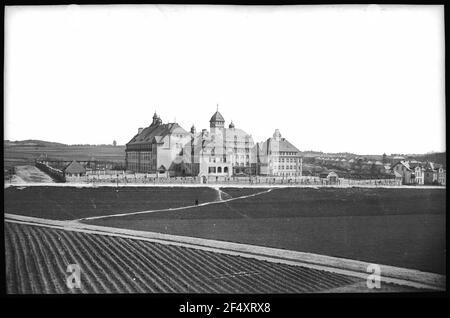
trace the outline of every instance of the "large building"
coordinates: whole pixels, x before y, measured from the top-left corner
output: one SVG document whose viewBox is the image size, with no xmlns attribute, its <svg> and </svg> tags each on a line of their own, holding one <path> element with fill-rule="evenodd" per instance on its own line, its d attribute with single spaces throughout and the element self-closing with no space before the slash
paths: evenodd
<svg viewBox="0 0 450 318">
<path fill-rule="evenodd" d="M 169 123 L 163 124 L 159 116 L 155 112 L 151 126 L 144 128 L 139 128 L 137 133 L 126 145 L 126 156 L 125 161 L 127 170 L 143 173 L 158 173 L 162 174 L 169 173 L 171 176 L 176 171 L 181 161 L 183 146 L 190 141 L 191 137 L 189 133 L 176 123 Z"/>
<path fill-rule="evenodd" d="M 280 130 L 276 129 L 272 137 L 263 142 L 256 145 L 254 152 L 256 156 L 256 162 L 255 162 L 257 173 L 258 175 L 274 176 L 289 177 L 289 178 L 302 176 L 302 158 L 298 149 L 287 140 L 281 136 Z"/>
<path fill-rule="evenodd" d="M 232 121 L 226 128 L 224 116 L 217 109 L 209 121 L 209 130 L 203 128 L 199 133 L 193 125 L 189 132 L 176 123 L 169 123 L 163 124 L 161 119 L 155 112 L 151 126 L 144 128 L 139 128 L 138 132 L 126 145 L 126 169 L 132 171 L 140 173 L 155 173 L 170 176 L 198 176 L 206 180 L 213 178 L 217 180 L 234 176 L 253 176 L 258 175 L 280 177 L 302 177 L 302 158 L 299 150 L 281 135 L 278 129 L 274 132 L 273 137 L 255 145 L 252 136 L 240 128 L 236 128 Z"/>
<path fill-rule="evenodd" d="M 198 134 L 194 126 L 191 129 L 191 141 L 184 146 L 183 167 L 186 171 L 192 171 L 192 175 L 208 178 L 212 177 L 217 178 L 229 177 L 239 175 L 251 175 L 251 169 L 253 160 L 252 155 L 252 151 L 254 144 L 252 137 L 243 130 L 238 128 L 231 122 L 227 129 L 225 126 L 225 120 L 218 110 L 212 116 L 210 120 L 210 130 L 203 129 Z"/>
</svg>

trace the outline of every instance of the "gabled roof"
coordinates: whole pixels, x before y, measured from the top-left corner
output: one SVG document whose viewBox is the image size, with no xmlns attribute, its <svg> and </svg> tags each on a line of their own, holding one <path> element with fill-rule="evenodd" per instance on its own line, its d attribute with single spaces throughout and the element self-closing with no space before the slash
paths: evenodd
<svg viewBox="0 0 450 318">
<path fill-rule="evenodd" d="M 188 134 L 188 132 L 181 127 L 178 123 L 169 123 L 165 124 L 153 124 L 143 130 L 132 138 L 126 145 L 132 144 L 136 144 L 158 142 L 162 142 L 163 138 L 168 135 L 175 133 L 180 134 Z"/>
<path fill-rule="evenodd" d="M 278 141 L 274 138 L 269 138 L 263 143 L 262 144 L 260 148 L 262 152 L 262 153 L 267 154 L 269 150 L 270 151 L 283 152 L 295 152 L 299 153 L 300 151 L 292 144 L 284 138 L 282 138 Z"/>
<path fill-rule="evenodd" d="M 411 170 L 411 169 L 408 162 L 406 161 L 398 161 L 398 162 L 392 165 L 392 169 L 396 166 L 400 164 L 404 166 L 409 170 Z"/>
<path fill-rule="evenodd" d="M 74 160 L 65 168 L 64 167 L 64 172 L 67 173 L 73 174 L 84 173 L 86 172 L 86 170 L 81 164 Z"/>
</svg>

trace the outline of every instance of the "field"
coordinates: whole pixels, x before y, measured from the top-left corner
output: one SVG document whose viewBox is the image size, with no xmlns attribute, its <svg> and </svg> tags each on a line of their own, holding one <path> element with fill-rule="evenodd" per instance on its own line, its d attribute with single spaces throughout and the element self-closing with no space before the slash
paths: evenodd
<svg viewBox="0 0 450 318">
<path fill-rule="evenodd" d="M 82 221 L 92 224 L 244 243 L 341 257 L 438 273 L 445 273 L 445 189 L 402 189 L 324 188 L 318 189 L 296 188 L 274 189 L 270 191 L 263 189 L 234 189 L 222 188 L 218 191 L 211 188 L 171 188 L 167 187 L 145 188 L 67 188 L 29 187 L 24 189 L 10 188 L 5 189 L 5 212 L 54 219 L 76 219 L 152 210 L 147 213 L 136 213 L 126 216 L 114 216 Z M 187 208 L 182 206 L 192 206 L 196 198 L 203 205 Z M 255 191 L 262 194 L 255 195 Z"/>
<path fill-rule="evenodd" d="M 295 266 L 285 265 L 193 249 L 122 238 L 60 230 L 36 226 L 17 224 L 7 222 L 5 226 L 5 237 L 7 292 L 12 294 L 17 293 L 175 293 L 299 293 L 324 292 L 356 284 L 364 286 L 365 282 L 361 279 Z M 66 285 L 66 269 L 68 264 L 78 264 L 81 269 L 81 289 L 69 289 Z M 389 291 L 389 285 L 385 285 L 382 290 Z"/>
<path fill-rule="evenodd" d="M 145 187 L 121 188 L 117 190 L 111 187 L 88 188 L 44 187 L 28 187 L 22 188 L 10 187 L 5 189 L 5 212 L 14 214 L 59 220 L 72 220 L 82 218 L 112 214 L 142 211 L 153 209 L 165 209 L 183 206 L 194 205 L 196 199 L 201 203 L 217 200 L 219 195 L 217 191 L 211 188 L 203 187 L 196 188 L 170 187 L 157 187 L 153 188 Z"/>
<path fill-rule="evenodd" d="M 81 161 L 86 160 L 110 161 L 119 162 L 124 162 L 125 154 L 125 146 L 116 146 L 116 147 L 104 145 L 105 146 L 70 146 L 58 145 L 40 146 L 10 145 L 4 145 L 4 164 L 5 168 L 18 165 L 33 165 L 36 158 L 45 153 L 50 159 L 65 160 L 77 160 Z"/>
</svg>

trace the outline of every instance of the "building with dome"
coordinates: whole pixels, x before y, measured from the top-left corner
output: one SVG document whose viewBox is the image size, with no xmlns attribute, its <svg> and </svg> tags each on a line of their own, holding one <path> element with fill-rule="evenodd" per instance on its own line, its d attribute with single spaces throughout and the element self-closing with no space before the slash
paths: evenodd
<svg viewBox="0 0 450 318">
<path fill-rule="evenodd" d="M 194 175 L 207 178 L 221 178 L 239 175 L 252 175 L 251 169 L 253 160 L 252 155 L 252 151 L 254 144 L 252 136 L 241 129 L 235 127 L 232 121 L 226 129 L 225 125 L 225 120 L 221 113 L 217 109 L 210 119 L 210 130 L 203 129 L 198 134 L 194 126 L 191 129 L 191 141 L 184 146 L 183 169 Z"/>
<path fill-rule="evenodd" d="M 225 119 L 217 109 L 210 119 L 210 129 L 197 132 L 194 125 L 187 131 L 176 122 L 163 124 L 161 119 L 155 112 L 152 122 L 149 127 L 139 128 L 137 133 L 126 145 L 126 154 L 125 161 L 127 170 L 142 173 L 166 173 L 170 176 L 193 176 L 216 177 L 229 177 L 233 175 L 240 175 L 251 174 L 253 140 L 251 136 L 241 129 L 235 127 L 232 121 L 226 129 L 225 125 Z"/>
<path fill-rule="evenodd" d="M 126 170 L 142 173 L 157 173 L 169 176 L 190 176 L 201 177 L 206 180 L 212 178 L 217 180 L 234 176 L 253 176 L 258 175 L 292 177 L 302 176 L 302 160 L 299 150 L 282 136 L 277 128 L 272 137 L 261 143 L 255 144 L 251 135 L 238 127 L 231 120 L 227 128 L 225 119 L 219 111 L 218 108 L 209 121 L 209 129 L 197 130 L 193 124 L 189 132 L 175 122 L 164 124 L 155 111 L 152 122 L 149 127 L 139 128 L 137 133 L 126 145 Z"/>
</svg>

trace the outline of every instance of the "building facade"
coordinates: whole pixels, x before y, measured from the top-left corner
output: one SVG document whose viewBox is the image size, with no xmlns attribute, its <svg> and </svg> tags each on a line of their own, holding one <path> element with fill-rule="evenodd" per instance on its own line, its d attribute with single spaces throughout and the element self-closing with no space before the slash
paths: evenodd
<svg viewBox="0 0 450 318">
<path fill-rule="evenodd" d="M 210 120 L 210 130 L 203 129 L 198 134 L 194 126 L 191 129 L 191 139 L 189 143 L 185 144 L 184 150 L 183 165 L 188 166 L 192 166 L 192 174 L 207 178 L 213 177 L 219 178 L 243 175 L 251 175 L 251 170 L 253 159 L 251 150 L 254 146 L 252 136 L 243 130 L 238 128 L 231 122 L 227 129 L 225 126 L 225 120 L 218 110 L 212 116 Z"/>
<path fill-rule="evenodd" d="M 261 143 L 258 143 L 255 148 L 256 160 L 256 169 L 258 175 L 285 177 L 300 177 L 303 175 L 302 170 L 302 158 L 298 149 L 287 140 L 281 136 L 280 130 L 276 129 L 272 137 Z"/>
<path fill-rule="evenodd" d="M 231 122 L 226 129 L 225 120 L 217 109 L 210 120 L 210 130 L 204 129 L 199 133 L 193 125 L 189 133 L 176 123 L 163 124 L 159 116 L 155 113 L 152 123 L 148 128 L 139 128 L 138 132 L 126 145 L 126 170 L 142 173 L 153 173 L 166 174 L 170 176 L 228 177 L 239 175 L 251 175 L 253 158 L 252 153 L 254 143 L 251 135 L 238 128 Z"/>
<path fill-rule="evenodd" d="M 441 165 L 436 164 L 428 162 L 424 163 L 416 161 L 399 161 L 392 166 L 392 171 L 402 178 L 402 184 L 419 185 L 430 185 L 434 184 L 441 185 L 445 185 L 446 181 L 446 175 L 445 171 Z"/>
<path fill-rule="evenodd" d="M 143 173 L 155 173 L 173 175 L 179 168 L 181 161 L 183 146 L 190 141 L 190 134 L 176 123 L 169 123 L 163 124 L 159 116 L 155 112 L 151 126 L 144 128 L 139 128 L 137 133 L 126 145 L 126 155 L 125 162 L 127 170 Z"/>
</svg>

